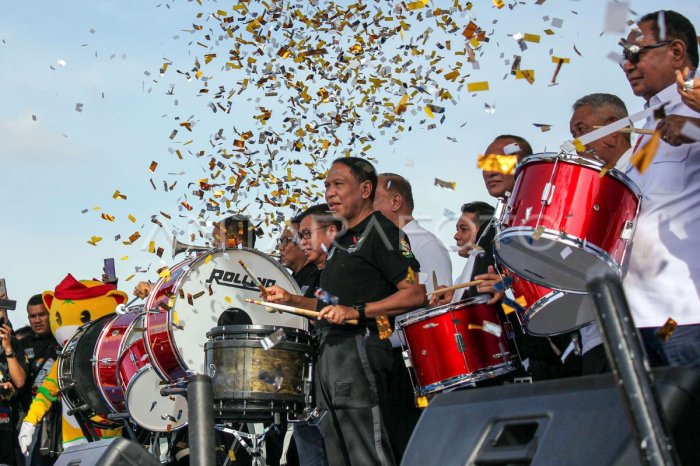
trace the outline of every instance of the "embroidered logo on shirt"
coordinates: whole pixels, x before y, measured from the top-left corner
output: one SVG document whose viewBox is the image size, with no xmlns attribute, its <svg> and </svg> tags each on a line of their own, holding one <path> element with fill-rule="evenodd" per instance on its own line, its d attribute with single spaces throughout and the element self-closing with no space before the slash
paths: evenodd
<svg viewBox="0 0 700 466">
<path fill-rule="evenodd" d="M 410 259 L 414 257 L 414 256 L 411 250 L 410 245 L 406 239 L 401 239 L 400 241 L 400 245 L 401 251 L 403 256 Z"/>
</svg>

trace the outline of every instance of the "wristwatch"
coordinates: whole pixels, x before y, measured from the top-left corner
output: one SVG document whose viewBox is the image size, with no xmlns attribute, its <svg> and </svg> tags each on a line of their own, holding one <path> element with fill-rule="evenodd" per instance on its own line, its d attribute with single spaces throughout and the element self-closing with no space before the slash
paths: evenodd
<svg viewBox="0 0 700 466">
<path fill-rule="evenodd" d="M 364 304 L 354 304 L 356 305 L 351 306 L 358 312 L 359 316 L 358 320 L 360 321 L 365 320 L 366 316 L 365 315 L 366 305 Z"/>
<path fill-rule="evenodd" d="M 5 353 L 6 358 L 15 358 L 15 356 L 16 356 L 14 351 L 13 351 L 8 354 L 9 353 Z"/>
</svg>

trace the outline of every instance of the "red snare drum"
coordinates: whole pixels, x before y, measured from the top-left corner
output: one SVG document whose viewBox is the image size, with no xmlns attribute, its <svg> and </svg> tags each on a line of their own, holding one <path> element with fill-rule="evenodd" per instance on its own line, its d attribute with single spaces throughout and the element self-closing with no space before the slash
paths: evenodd
<svg viewBox="0 0 700 466">
<path fill-rule="evenodd" d="M 171 268 L 169 278 L 160 280 L 150 292 L 145 305 L 147 309 L 145 343 L 154 368 L 163 379 L 173 381 L 183 378 L 189 372 L 206 374 L 204 345 L 207 341 L 207 333 L 218 324 L 218 318 L 228 308 L 239 308 L 249 315 L 254 325 L 275 325 L 303 329 L 307 328 L 306 318 L 290 314 L 268 313 L 263 307 L 244 302 L 246 298 L 259 299 L 260 292 L 238 261 L 242 260 L 266 287 L 276 284 L 294 294 L 300 294 L 299 287 L 288 272 L 280 264 L 258 251 L 247 249 L 230 249 L 225 251 L 215 250 L 184 261 Z"/>
<path fill-rule="evenodd" d="M 640 205 L 640 191 L 628 177 L 613 168 L 602 178 L 598 175 L 604 166 L 601 162 L 575 155 L 539 154 L 527 157 L 517 168 L 515 186 L 502 220 L 503 230 L 495 237 L 495 253 L 499 261 L 524 278 L 537 284 L 568 292 L 584 293 L 589 278 L 613 271 L 619 273 L 635 224 Z"/>
<path fill-rule="evenodd" d="M 596 319 L 594 304 L 589 294 L 576 294 L 557 291 L 531 283 L 514 273 L 506 270 L 503 274 L 512 278 L 510 287 L 517 302 L 522 305 L 524 309 L 517 309 L 523 328 L 530 334 L 537 336 L 555 335 L 575 330 L 588 324 Z"/>
<path fill-rule="evenodd" d="M 414 392 L 418 396 L 441 391 L 445 389 L 494 377 L 514 370 L 513 354 L 504 333 L 497 307 L 487 304 L 489 297 L 481 296 L 431 309 L 421 310 L 397 318 L 396 325 L 401 337 L 404 349 L 408 354 L 414 381 Z"/>
<path fill-rule="evenodd" d="M 118 369 L 118 380 L 121 392 L 126 393 L 129 383 L 134 377 L 140 369 L 151 363 L 148 354 L 143 336 L 145 330 L 143 326 L 145 318 L 145 314 L 141 314 L 132 323 L 128 331 L 128 336 L 125 341 L 123 350 L 120 355 L 117 365 Z"/>
<path fill-rule="evenodd" d="M 105 400 L 114 413 L 124 412 L 125 403 L 124 392 L 118 382 L 117 370 L 119 357 L 123 349 L 128 330 L 137 317 L 135 313 L 115 314 L 104 327 L 96 344 L 93 363 L 93 375 L 96 383 Z"/>
</svg>

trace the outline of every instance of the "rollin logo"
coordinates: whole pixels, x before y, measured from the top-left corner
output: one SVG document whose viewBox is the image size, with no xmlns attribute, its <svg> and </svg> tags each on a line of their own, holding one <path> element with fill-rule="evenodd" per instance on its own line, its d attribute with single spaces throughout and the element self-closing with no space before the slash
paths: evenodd
<svg viewBox="0 0 700 466">
<path fill-rule="evenodd" d="M 212 271 L 210 277 L 205 281 L 209 284 L 213 282 L 223 286 L 256 291 L 259 289 L 246 273 L 233 272 L 215 268 Z M 257 277 L 264 287 L 269 287 L 275 284 L 277 280 L 269 278 Z"/>
</svg>

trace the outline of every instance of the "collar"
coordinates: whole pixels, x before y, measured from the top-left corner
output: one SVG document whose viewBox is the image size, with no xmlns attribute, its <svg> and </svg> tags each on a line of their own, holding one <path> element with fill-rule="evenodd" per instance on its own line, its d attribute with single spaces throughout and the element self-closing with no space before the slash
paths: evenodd
<svg viewBox="0 0 700 466">
<path fill-rule="evenodd" d="M 679 103 L 680 103 L 680 95 L 678 94 L 677 87 L 676 83 L 674 82 L 666 88 L 662 90 L 651 98 L 645 105 L 645 109 L 646 108 L 657 106 L 664 102 L 668 102 L 667 108 L 673 107 Z"/>
</svg>

